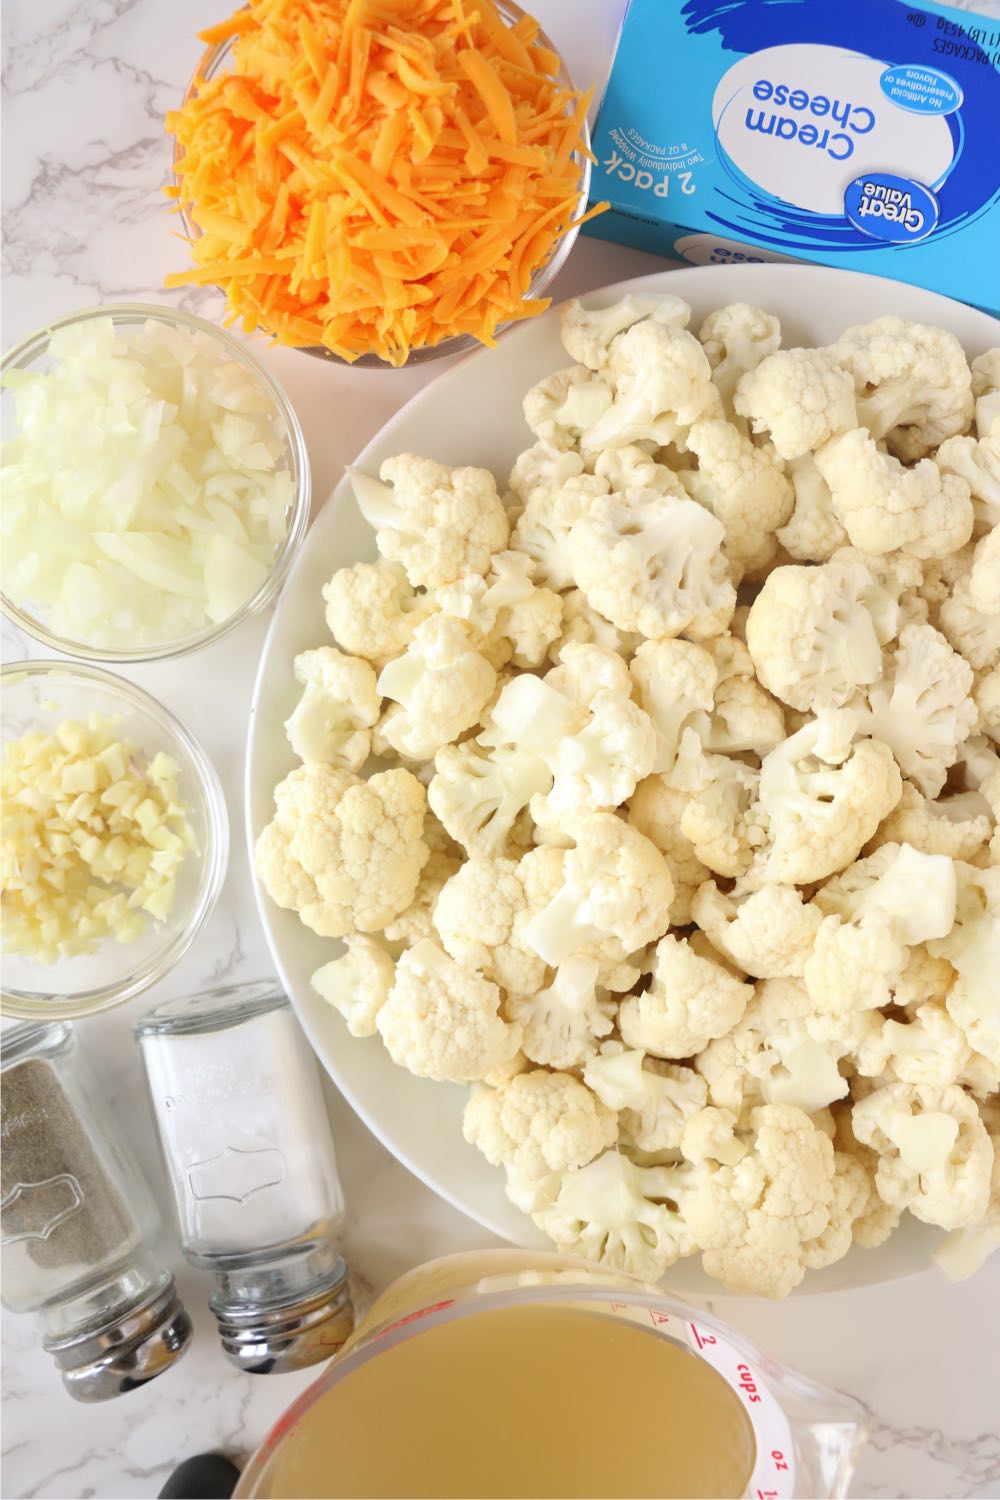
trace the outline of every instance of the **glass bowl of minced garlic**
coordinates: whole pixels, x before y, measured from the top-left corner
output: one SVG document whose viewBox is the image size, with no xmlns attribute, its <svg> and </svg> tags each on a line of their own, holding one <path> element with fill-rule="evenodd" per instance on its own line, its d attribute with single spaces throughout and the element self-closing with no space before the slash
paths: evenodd
<svg viewBox="0 0 1000 1500">
<path fill-rule="evenodd" d="M 161 704 L 131 683 L 100 669 L 55 661 L 27 661 L 6 665 L 0 674 L 4 705 L 0 793 L 2 801 L 2 1013 L 39 1020 L 78 1018 L 123 1003 L 163 977 L 187 949 L 215 906 L 228 863 L 228 823 L 222 787 L 209 758 L 188 730 Z"/>
</svg>

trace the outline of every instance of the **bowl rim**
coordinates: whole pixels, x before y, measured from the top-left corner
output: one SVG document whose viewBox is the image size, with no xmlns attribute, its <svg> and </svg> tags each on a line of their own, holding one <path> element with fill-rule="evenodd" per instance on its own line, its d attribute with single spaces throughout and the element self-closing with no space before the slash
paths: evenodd
<svg viewBox="0 0 1000 1500">
<path fill-rule="evenodd" d="M 122 979 L 69 995 L 56 995 L 47 1000 L 29 998 L 0 983 L 0 1014 L 37 1022 L 60 1022 L 93 1015 L 123 1004 L 162 979 L 186 953 L 216 906 L 229 866 L 230 831 L 228 812 L 221 781 L 210 757 L 187 726 L 159 700 L 130 681 L 98 667 L 62 660 L 42 658 L 4 663 L 0 668 L 0 688 L 6 689 L 26 679 L 54 677 L 95 684 L 119 696 L 169 734 L 179 745 L 204 797 L 207 827 L 204 850 L 199 851 L 200 881 L 191 914 L 182 927 L 164 932 L 164 939 L 137 968 Z M 49 967 L 55 981 L 59 961 Z"/>
<path fill-rule="evenodd" d="M 216 643 L 240 627 L 246 619 L 268 607 L 275 600 L 308 529 L 311 510 L 311 468 L 304 434 L 290 399 L 282 385 L 242 339 L 199 316 L 162 304 L 135 302 L 113 302 L 80 309 L 47 322 L 18 342 L 0 360 L 0 387 L 11 370 L 25 368 L 44 355 L 53 334 L 73 325 L 109 317 L 119 326 L 131 326 L 151 319 L 212 337 L 228 356 L 246 368 L 272 399 L 283 426 L 293 488 L 286 535 L 259 589 L 226 619 L 174 640 L 139 646 L 101 646 L 59 635 L 41 620 L 14 602 L 0 586 L 0 608 L 16 627 L 46 647 L 60 652 L 78 662 L 132 663 L 173 659 Z"/>
<path fill-rule="evenodd" d="M 477 351 L 488 346 L 471 334 L 458 334 L 432 345 L 423 345 L 411 350 L 405 362 L 397 367 L 371 352 L 362 354 L 348 362 L 322 345 L 294 345 L 284 346 L 345 368 L 391 371 L 407 369 L 442 358 Z M 541 297 L 564 266 L 580 232 L 580 222 L 575 222 L 560 238 L 548 260 L 538 267 L 525 295 L 525 299 Z M 559 58 L 559 71 L 553 78 L 570 91 L 581 92 L 566 64 L 563 53 L 533 15 L 513 0 L 494 0 L 502 17 L 512 25 L 527 17 L 539 26 L 535 41 Z M 211 81 L 219 67 L 238 40 L 238 33 L 206 46 L 185 89 L 180 109 L 192 98 L 199 83 Z M 580 188 L 573 220 L 586 213 L 589 203 L 593 159 L 589 119 L 584 116 L 579 144 L 571 156 L 580 162 Z M 178 193 L 176 211 L 190 241 L 197 238 L 201 231 L 192 222 Z M 182 149 L 175 135 L 170 169 L 172 182 L 179 191 L 182 184 L 175 167 Z M 525 319 L 517 318 L 497 326 L 494 337 L 498 338 L 521 325 Z M 260 332 L 273 340 L 268 330 L 261 328 Z"/>
</svg>

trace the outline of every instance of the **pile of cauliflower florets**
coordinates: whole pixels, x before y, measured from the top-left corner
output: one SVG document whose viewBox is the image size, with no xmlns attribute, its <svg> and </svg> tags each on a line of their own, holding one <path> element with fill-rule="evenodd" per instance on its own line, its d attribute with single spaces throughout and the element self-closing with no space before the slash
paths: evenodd
<svg viewBox="0 0 1000 1500">
<path fill-rule="evenodd" d="M 523 410 L 537 441 L 517 459 L 504 496 L 490 473 L 405 454 L 352 479 L 359 507 L 374 529 L 380 560 L 339 570 L 323 591 L 332 644 L 295 658 L 302 696 L 286 727 L 300 764 L 275 790 L 276 813 L 256 845 L 257 872 L 271 897 L 318 933 L 347 944 L 312 980 L 357 1037 L 380 1035 L 393 1061 L 421 1077 L 474 1085 L 464 1113 L 465 1138 L 506 1174 L 508 1196 L 561 1248 L 655 1280 L 678 1257 L 701 1252 L 705 1271 L 736 1291 L 782 1297 L 813 1269 L 886 1239 L 905 1211 L 952 1232 L 937 1255 L 950 1275 L 968 1274 L 1000 1239 L 1000 349 L 969 363 L 951 334 L 890 316 L 848 330 L 831 348 L 782 348 L 778 319 L 744 303 L 720 308 L 693 334 L 679 298 L 630 295 L 609 308 L 567 307 L 561 337 L 575 363 L 529 391 Z"/>
</svg>

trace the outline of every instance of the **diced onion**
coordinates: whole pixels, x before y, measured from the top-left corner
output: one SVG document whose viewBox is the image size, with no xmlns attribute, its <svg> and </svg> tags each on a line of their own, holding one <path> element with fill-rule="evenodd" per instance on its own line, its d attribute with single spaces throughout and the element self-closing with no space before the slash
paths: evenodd
<svg viewBox="0 0 1000 1500">
<path fill-rule="evenodd" d="M 144 646 L 171 641 L 228 618 L 259 591 L 285 538 L 293 494 L 281 418 L 272 398 L 247 368 L 223 354 L 209 335 L 152 320 L 117 328 L 108 317 L 60 328 L 51 337 L 46 371 L 12 371 L 5 382 L 13 392 L 18 429 L 3 450 L 5 590 L 13 602 L 63 637 L 102 647 Z"/>
</svg>

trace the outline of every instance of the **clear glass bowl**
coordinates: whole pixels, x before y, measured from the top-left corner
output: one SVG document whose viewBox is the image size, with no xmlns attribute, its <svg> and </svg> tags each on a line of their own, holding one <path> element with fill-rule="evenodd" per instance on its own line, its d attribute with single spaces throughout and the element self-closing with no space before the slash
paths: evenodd
<svg viewBox="0 0 1000 1500">
<path fill-rule="evenodd" d="M 121 1005 L 162 978 L 181 959 L 210 915 L 222 887 L 228 864 L 229 828 L 223 789 L 210 759 L 185 726 L 151 696 L 130 683 L 101 669 L 51 660 L 9 663 L 0 672 L 4 709 L 2 727 L 3 747 L 31 731 L 53 730 L 66 718 L 86 720 L 91 712 L 115 720 L 116 731 L 150 757 L 162 749 L 179 765 L 179 790 L 196 843 L 179 872 L 174 905 L 164 922 L 150 919 L 142 936 L 126 944 L 109 937 L 101 940 L 94 953 L 62 958 L 45 966 L 4 950 L 0 1009 L 5 1014 L 41 1021 L 73 1019 Z"/>
<path fill-rule="evenodd" d="M 471 335 L 464 334 L 412 350 L 402 366 L 391 365 L 373 353 L 361 355 L 351 363 L 322 346 L 299 346 L 304 353 L 354 368 L 390 370 L 409 367 L 444 357 L 485 347 Z M 561 237 L 548 260 L 537 269 L 529 285 L 527 296 L 528 300 L 542 297 L 567 260 L 579 232 L 578 224 Z M 182 106 L 191 98 L 199 82 L 211 80 L 224 66 L 232 50 L 236 38 L 228 38 L 223 42 L 209 46 L 203 55 L 187 87 Z M 579 218 L 587 209 L 591 172 L 589 127 L 585 119 L 581 135 L 582 149 L 575 150 L 572 159 L 580 168 L 580 191 L 573 218 Z M 554 78 L 564 89 L 574 90 L 576 86 L 562 61 L 562 54 L 545 32 L 539 27 L 537 42 L 560 57 L 560 68 Z M 511 0 L 496 0 L 497 10 L 510 27 L 528 13 Z M 192 239 L 199 237 L 200 231 L 180 205 L 180 216 L 187 234 Z M 175 138 L 174 164 L 183 152 Z M 496 331 L 498 335 L 513 324 L 500 324 Z"/>
<path fill-rule="evenodd" d="M 135 325 L 151 319 L 178 329 L 202 334 L 213 341 L 225 357 L 242 365 L 269 396 L 284 434 L 286 465 L 291 476 L 293 497 L 286 513 L 287 533 L 260 588 L 226 619 L 182 636 L 142 645 L 101 646 L 55 633 L 41 612 L 33 612 L 27 603 L 16 603 L 3 588 L 0 592 L 0 608 L 17 626 L 49 648 L 83 660 L 125 663 L 165 659 L 196 650 L 227 636 L 251 616 L 268 607 L 276 597 L 309 524 L 311 496 L 310 469 L 304 436 L 287 395 L 262 363 L 235 338 L 201 318 L 159 305 L 123 304 L 97 306 L 59 318 L 29 336 L 7 354 L 0 366 L 4 434 L 8 439 L 17 431 L 13 397 L 5 382 L 12 371 L 43 371 L 49 366 L 49 341 L 54 332 L 70 326 L 110 316 L 116 327 Z"/>
</svg>

